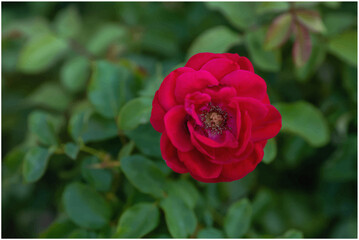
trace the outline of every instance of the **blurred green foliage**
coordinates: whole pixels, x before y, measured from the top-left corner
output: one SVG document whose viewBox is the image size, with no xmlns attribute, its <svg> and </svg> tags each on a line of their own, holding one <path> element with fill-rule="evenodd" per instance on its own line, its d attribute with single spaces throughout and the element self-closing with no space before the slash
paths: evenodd
<svg viewBox="0 0 359 240">
<path fill-rule="evenodd" d="M 187 237 L 211 238 L 268 237 L 300 238 L 357 237 L 357 2 L 316 2 L 194 3 L 148 3 L 144 2 L 100 3 L 41 2 L 13 3 L 7 2 L 2 5 L 2 237 L 54 237 L 67 238 L 148 237 L 152 238 Z M 191 55 L 204 51 L 237 53 L 248 58 L 253 62 L 256 73 L 266 80 L 270 99 L 283 115 L 283 128 L 280 134 L 266 145 L 264 161 L 253 172 L 236 182 L 209 184 L 194 181 L 188 174 L 180 175 L 171 171 L 162 160 L 159 145 L 160 135 L 149 124 L 152 99 L 162 80 L 171 70 L 184 64 Z M 295 57 L 304 64 L 295 66 L 291 55 L 296 34 L 281 45 L 290 18 L 287 14 L 268 32 L 275 18 L 290 11 L 296 12 L 300 22 L 309 29 L 310 39 L 294 43 L 307 54 L 306 42 L 312 45 L 308 61 L 303 54 Z"/>
</svg>

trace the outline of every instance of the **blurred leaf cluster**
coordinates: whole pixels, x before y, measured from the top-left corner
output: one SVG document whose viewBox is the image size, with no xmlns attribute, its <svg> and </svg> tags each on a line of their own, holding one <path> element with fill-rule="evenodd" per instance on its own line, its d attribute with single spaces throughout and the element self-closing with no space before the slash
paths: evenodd
<svg viewBox="0 0 359 240">
<path fill-rule="evenodd" d="M 40 2 L 14 3 L 6 2 L 2 7 L 2 237 L 91 238 L 125 237 L 174 238 L 196 237 L 200 238 L 281 237 L 290 238 L 311 237 L 356 238 L 357 230 L 357 18 L 357 2 L 291 2 L 230 2 L 152 3 L 142 2 L 100 3 Z M 266 80 L 270 99 L 283 115 L 283 128 L 281 133 L 267 144 L 263 161 L 256 170 L 241 180 L 227 183 L 206 184 L 195 181 L 187 174 L 181 175 L 172 172 L 165 164 L 161 156 L 159 145 L 160 135 L 149 124 L 152 99 L 162 80 L 172 70 L 183 65 L 195 52 L 215 52 L 232 52 L 249 58 L 253 62 L 256 73 Z"/>
</svg>

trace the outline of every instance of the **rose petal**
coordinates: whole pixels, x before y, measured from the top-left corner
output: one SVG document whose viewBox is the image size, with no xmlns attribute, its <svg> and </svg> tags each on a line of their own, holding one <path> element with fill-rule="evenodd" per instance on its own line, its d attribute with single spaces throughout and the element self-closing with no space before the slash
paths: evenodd
<svg viewBox="0 0 359 240">
<path fill-rule="evenodd" d="M 201 70 L 205 70 L 211 73 L 216 79 L 220 79 L 225 75 L 235 70 L 241 69 L 240 68 L 237 63 L 236 63 L 231 60 L 224 58 L 217 58 L 209 61 L 205 64 L 202 66 Z"/>
<path fill-rule="evenodd" d="M 194 93 L 186 95 L 185 100 L 185 109 L 188 114 L 195 120 L 196 124 L 202 126 L 203 124 L 201 120 L 200 120 L 197 112 L 198 108 L 207 103 L 211 101 L 211 97 L 208 94 L 197 92 Z"/>
<path fill-rule="evenodd" d="M 237 91 L 237 95 L 241 97 L 250 97 L 255 98 L 259 100 L 261 100 L 265 97 L 266 93 L 266 84 L 264 80 L 256 74 L 245 70 L 236 70 L 224 76 L 220 81 L 220 83 L 225 85 L 234 87 Z"/>
<path fill-rule="evenodd" d="M 231 105 L 237 104 L 239 109 L 242 111 L 247 111 L 251 118 L 255 120 L 260 120 L 264 118 L 267 115 L 268 111 L 267 107 L 262 102 L 257 100 L 257 99 L 246 97 L 234 97 L 236 98 L 232 98 L 232 100 L 230 104 Z"/>
<path fill-rule="evenodd" d="M 282 126 L 282 123 L 281 116 L 278 110 L 273 106 L 268 104 L 266 106 L 268 110 L 268 113 L 265 118 L 260 121 L 255 122 L 255 125 L 252 130 L 252 137 L 251 137 L 253 141 L 257 141 L 266 140 L 275 137 L 279 132 Z"/>
<path fill-rule="evenodd" d="M 150 122 L 155 130 L 159 132 L 163 132 L 165 129 L 164 123 L 163 119 L 166 112 L 165 111 L 159 103 L 158 98 L 158 91 L 156 91 L 152 104 L 152 109 L 151 113 Z"/>
<path fill-rule="evenodd" d="M 190 172 L 190 173 L 203 178 L 214 178 L 218 177 L 221 172 L 222 169 L 222 165 L 216 164 L 213 163 L 207 160 L 206 159 L 201 153 L 196 150 L 191 150 L 193 151 L 185 152 L 178 152 L 180 160 L 181 160 Z"/>
<path fill-rule="evenodd" d="M 166 133 L 164 132 L 161 137 L 160 144 L 161 151 L 163 159 L 165 160 L 167 165 L 174 171 L 178 173 L 187 173 L 188 171 L 184 164 L 180 161 L 178 157 L 177 150 L 172 144 L 169 139 Z"/>
<path fill-rule="evenodd" d="M 177 102 L 182 103 L 183 103 L 185 97 L 188 93 L 192 93 L 207 87 L 210 86 L 218 85 L 218 82 L 209 72 L 205 71 L 197 71 L 193 72 L 188 72 L 184 73 L 177 78 L 175 89 L 175 95 Z"/>
<path fill-rule="evenodd" d="M 186 72 L 193 72 L 194 70 L 190 68 L 183 67 L 175 70 L 170 73 L 163 81 L 158 91 L 158 98 L 159 102 L 166 111 L 167 111 L 174 106 L 177 105 L 176 99 L 174 93 L 174 92 L 176 85 L 177 77 Z"/>
<path fill-rule="evenodd" d="M 237 95 L 237 94 L 236 90 L 232 87 L 223 87 L 218 90 L 219 89 L 212 89 L 208 88 L 203 91 L 205 93 L 206 93 L 211 96 L 211 99 L 212 103 L 216 104 L 217 103 L 223 104 L 227 104 L 231 99 Z"/>
<path fill-rule="evenodd" d="M 202 53 L 199 53 L 192 56 L 187 62 L 185 66 L 191 68 L 195 70 L 198 70 L 205 64 L 209 61 L 215 58 L 219 58 L 224 57 L 220 55 L 222 54 L 208 53 L 210 52 L 206 52 Z"/>
<path fill-rule="evenodd" d="M 180 151 L 187 152 L 185 151 L 190 151 L 193 147 L 190 140 L 190 135 L 188 131 L 186 121 L 187 123 L 186 116 L 187 114 L 183 107 L 184 106 L 176 106 L 166 113 L 165 118 L 164 116 L 164 121 L 166 132 L 173 145 Z"/>
<path fill-rule="evenodd" d="M 252 64 L 249 60 L 248 58 L 244 57 L 240 57 L 240 60 L 239 58 L 238 63 L 239 65 L 242 70 L 246 70 L 254 73 L 254 69 Z"/>
</svg>

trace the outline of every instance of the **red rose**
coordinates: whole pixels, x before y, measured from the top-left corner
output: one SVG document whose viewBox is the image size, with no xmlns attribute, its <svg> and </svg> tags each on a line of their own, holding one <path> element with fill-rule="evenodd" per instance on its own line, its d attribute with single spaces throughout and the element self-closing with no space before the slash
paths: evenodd
<svg viewBox="0 0 359 240">
<path fill-rule="evenodd" d="M 263 150 L 268 139 L 272 138 L 277 135 L 281 127 L 281 116 L 277 109 L 271 105 L 266 91 L 266 83 L 262 78 L 255 74 L 251 62 L 245 57 L 241 57 L 236 54 L 228 54 L 200 53 L 191 57 L 185 66 L 172 71 L 164 80 L 155 95 L 150 121 L 155 130 L 162 133 L 160 146 L 163 157 L 170 168 L 177 173 L 190 173 L 197 181 L 208 182 L 233 181 L 242 178 L 254 169 L 263 157 Z"/>
</svg>

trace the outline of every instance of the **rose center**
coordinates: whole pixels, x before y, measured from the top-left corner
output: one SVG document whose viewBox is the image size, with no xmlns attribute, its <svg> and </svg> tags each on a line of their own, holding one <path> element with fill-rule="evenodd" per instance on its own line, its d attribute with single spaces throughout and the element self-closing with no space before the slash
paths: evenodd
<svg viewBox="0 0 359 240">
<path fill-rule="evenodd" d="M 227 123 L 228 115 L 221 107 L 212 105 L 210 102 L 202 111 L 201 115 L 201 119 L 204 125 L 204 129 L 208 131 L 213 134 L 222 134 L 223 130 L 230 129 L 227 127 Z"/>
</svg>

